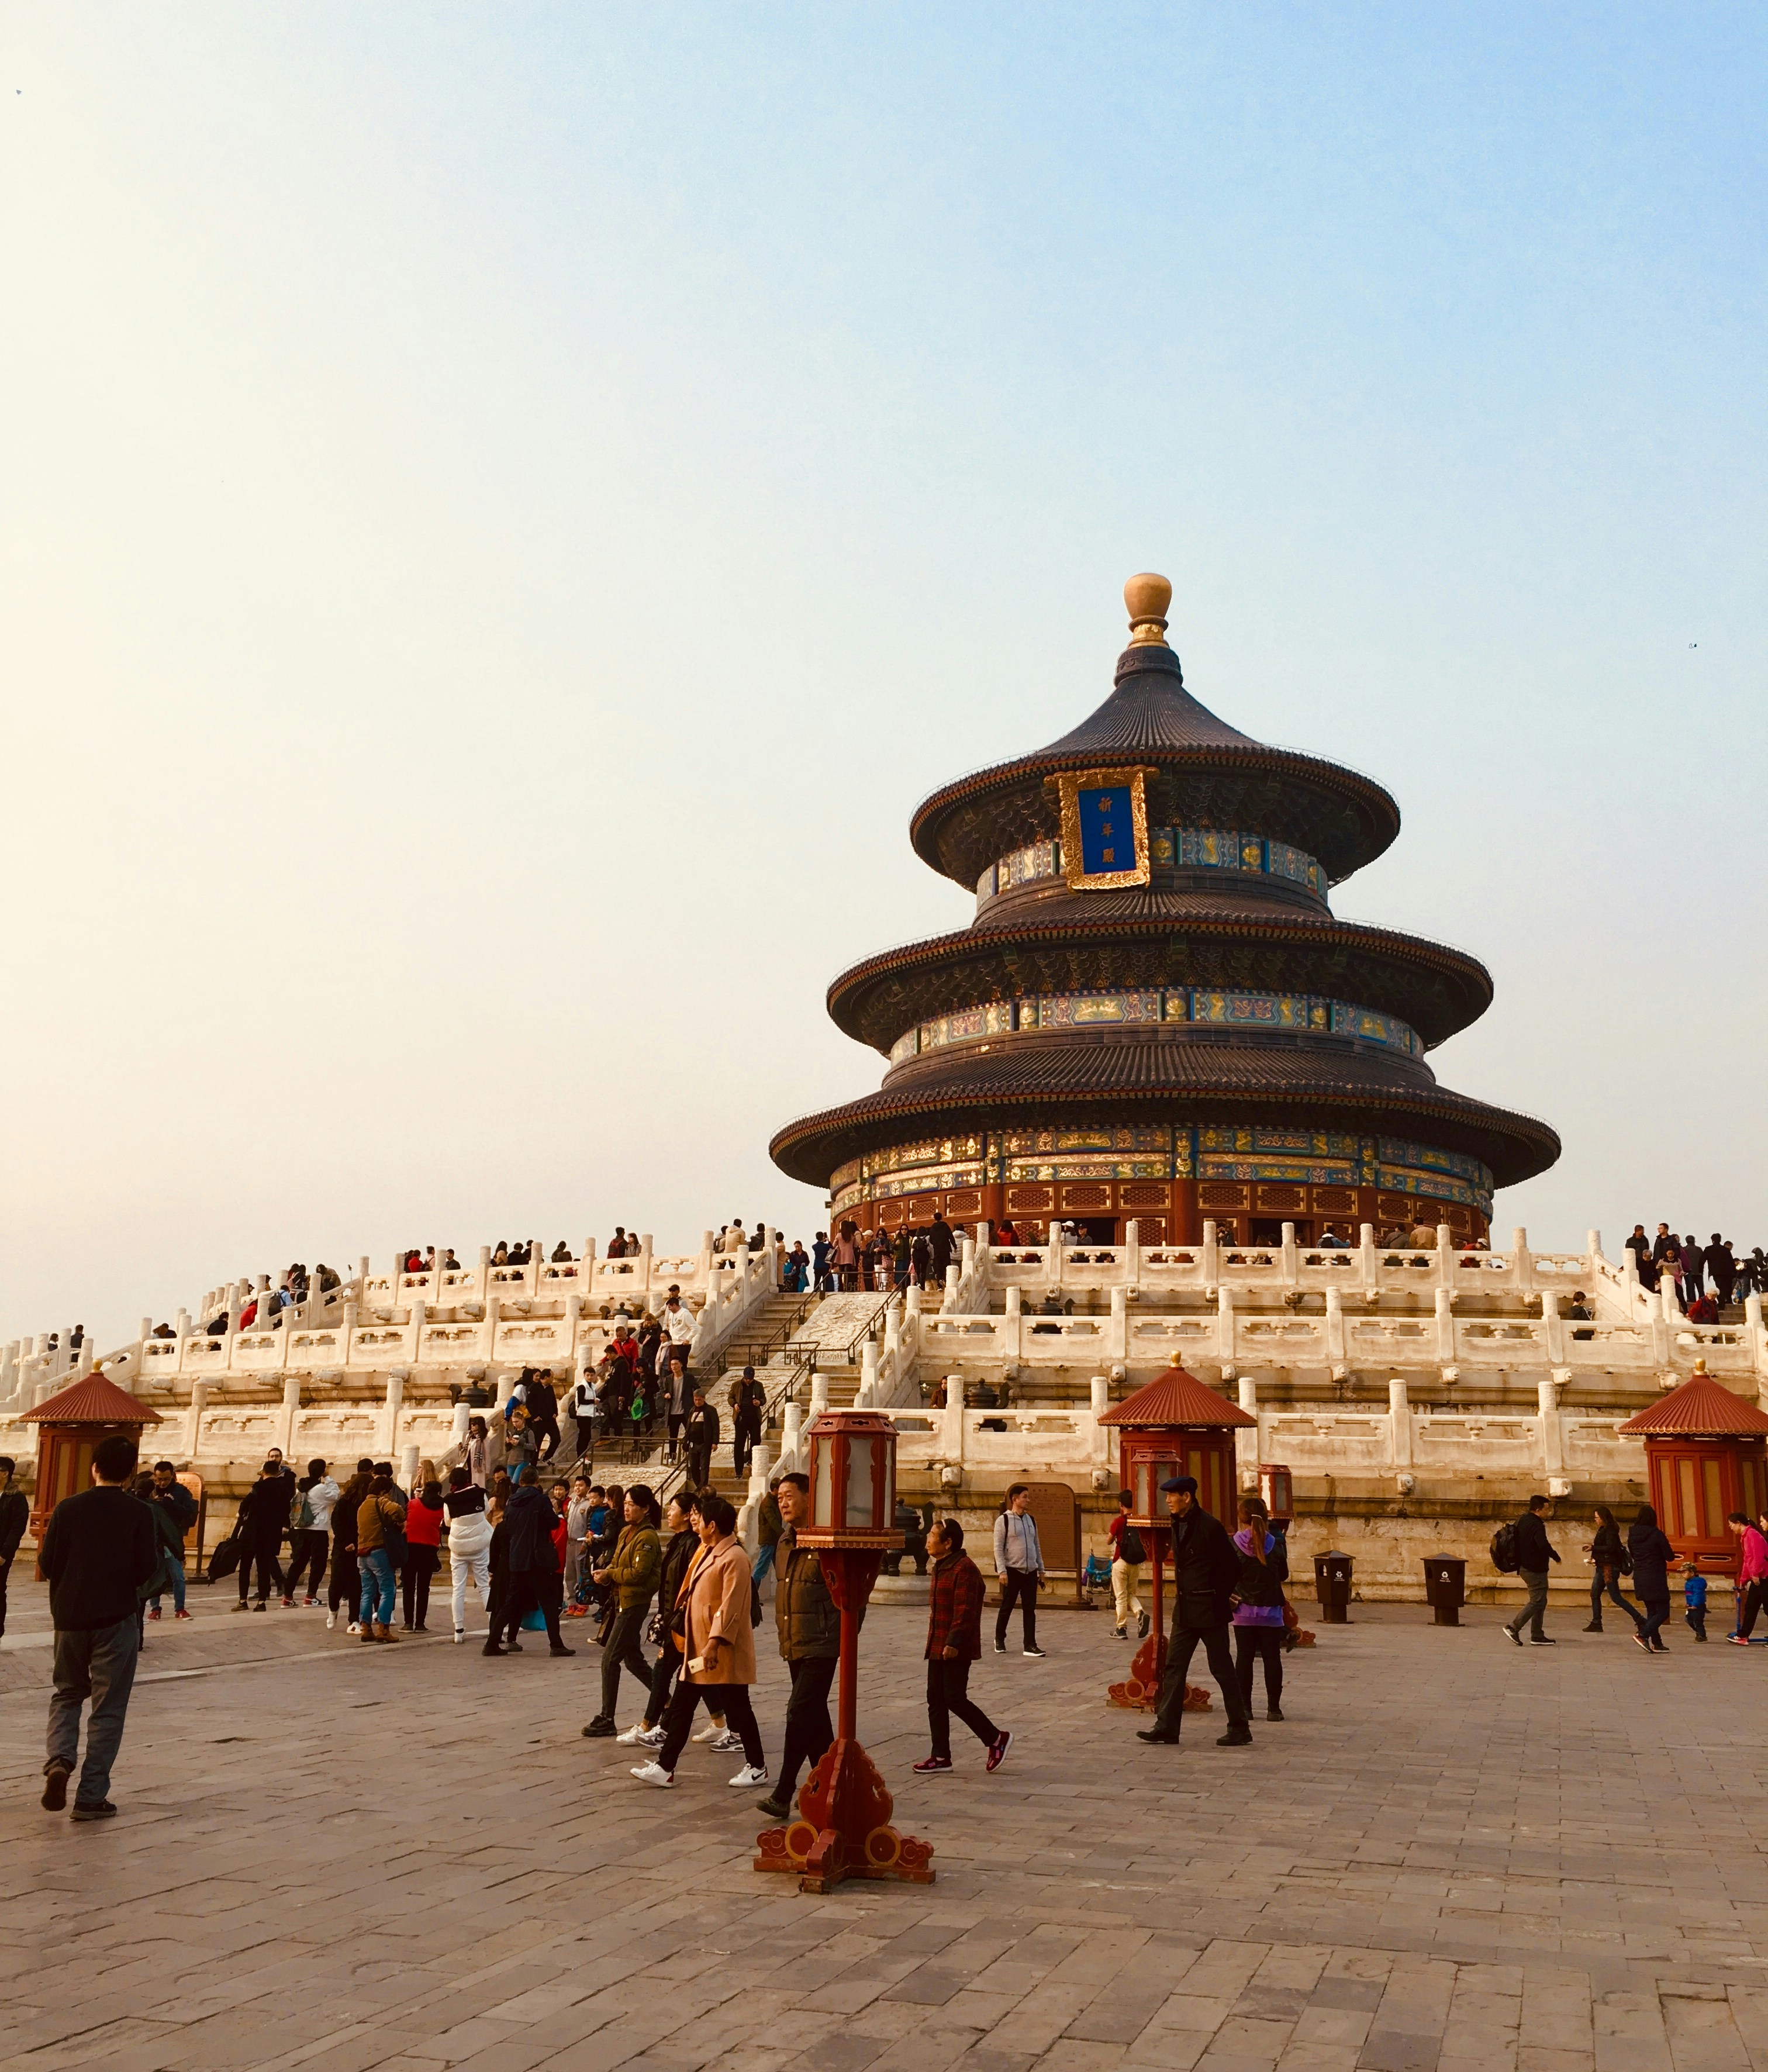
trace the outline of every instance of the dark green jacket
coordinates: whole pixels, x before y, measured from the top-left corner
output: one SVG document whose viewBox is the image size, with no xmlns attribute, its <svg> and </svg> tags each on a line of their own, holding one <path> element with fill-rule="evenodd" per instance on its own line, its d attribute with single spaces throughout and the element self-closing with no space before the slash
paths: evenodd
<svg viewBox="0 0 1768 2072">
<path fill-rule="evenodd" d="M 775 1558 L 775 1615 L 779 1652 L 786 1660 L 837 1657 L 840 1649 L 841 1615 L 832 1599 L 816 1551 L 796 1546 L 795 1527 L 785 1526 L 777 1542 Z"/>
<path fill-rule="evenodd" d="M 659 1532 L 648 1524 L 624 1527 L 607 1567 L 616 1586 L 619 1610 L 643 1610 L 656 1593 L 662 1564 L 662 1547 Z"/>
</svg>

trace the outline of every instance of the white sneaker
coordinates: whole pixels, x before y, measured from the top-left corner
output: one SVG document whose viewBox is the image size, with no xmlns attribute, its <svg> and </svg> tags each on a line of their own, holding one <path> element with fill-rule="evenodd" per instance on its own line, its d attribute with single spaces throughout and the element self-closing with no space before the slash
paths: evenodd
<svg viewBox="0 0 1768 2072">
<path fill-rule="evenodd" d="M 328 1630 L 334 1630 L 336 1624 L 336 1614 L 335 1610 L 328 1610 L 326 1622 L 326 1626 Z"/>
<path fill-rule="evenodd" d="M 727 1782 L 732 1788 L 744 1788 L 767 1784 L 770 1781 L 769 1772 L 765 1766 L 746 1765 Z"/>
<path fill-rule="evenodd" d="M 664 1770 L 656 1762 L 651 1762 L 633 1767 L 631 1773 L 636 1779 L 651 1785 L 664 1788 L 672 1787 L 674 1780 L 672 1772 Z"/>
<path fill-rule="evenodd" d="M 714 1743 L 726 1737 L 729 1729 L 710 1721 L 692 1737 L 696 1744 Z"/>
<path fill-rule="evenodd" d="M 455 1644 L 463 1643 L 466 1638 L 466 1630 L 463 1628 L 457 1628 L 454 1630 L 453 1638 Z"/>
<path fill-rule="evenodd" d="M 710 1745 L 711 1752 L 717 1753 L 738 1753 L 743 1749 L 741 1737 L 727 1730 L 721 1733 Z"/>
<path fill-rule="evenodd" d="M 652 1736 L 654 1730 L 648 1729 L 642 1720 L 615 1737 L 618 1744 L 627 1745 L 642 1745 L 648 1746 L 660 1745 L 661 1736 L 659 1732 L 656 1741 L 652 1740 Z"/>
<path fill-rule="evenodd" d="M 360 1635 L 362 1630 L 359 1622 L 353 1621 L 349 1623 L 347 1630 L 351 1635 Z"/>
</svg>

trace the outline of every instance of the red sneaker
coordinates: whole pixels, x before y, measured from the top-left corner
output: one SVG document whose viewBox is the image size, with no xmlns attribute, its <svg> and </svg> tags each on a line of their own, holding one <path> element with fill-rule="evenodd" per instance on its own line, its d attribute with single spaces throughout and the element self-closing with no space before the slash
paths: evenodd
<svg viewBox="0 0 1768 2072">
<path fill-rule="evenodd" d="M 175 1619 L 181 1621 L 190 1620 L 192 1616 L 187 1610 L 179 1609 L 175 1612 Z"/>
<path fill-rule="evenodd" d="M 159 1621 L 162 1616 L 161 1610 L 156 1606 L 148 1608 L 146 1616 L 149 1621 Z"/>
<path fill-rule="evenodd" d="M 919 1774 L 949 1772 L 953 1766 L 950 1758 L 930 1755 L 927 1758 L 912 1765 L 913 1770 Z"/>
<path fill-rule="evenodd" d="M 1010 1730 L 1002 1730 L 989 1748 L 985 1767 L 991 1773 L 997 1770 L 1005 1758 L 1010 1747 L 1014 1737 Z"/>
</svg>

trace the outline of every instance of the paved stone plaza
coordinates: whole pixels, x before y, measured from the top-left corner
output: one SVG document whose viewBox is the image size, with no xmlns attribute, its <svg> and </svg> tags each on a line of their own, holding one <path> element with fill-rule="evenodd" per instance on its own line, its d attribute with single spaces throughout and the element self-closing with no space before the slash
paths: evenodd
<svg viewBox="0 0 1768 2072">
<path fill-rule="evenodd" d="M 759 1815 L 724 1782 L 738 1762 L 692 1749 L 672 1794 L 632 1783 L 628 1751 L 578 1736 L 594 1705 L 595 1650 L 495 1662 L 438 1638 L 370 1650 L 326 1634 L 319 1612 L 233 1617 L 225 1593 L 194 1590 L 195 1622 L 152 1628 L 114 1788 L 121 1819 L 81 1827 L 37 1807 L 48 1657 L 42 1590 L 21 1581 L 0 1663 L 6 1908 L 0 2061 L 8 2066 L 484 2069 L 890 2069 L 1157 2066 L 1292 2072 L 1736 2072 L 1768 2066 L 1768 1887 L 1751 1829 L 1764 1812 L 1762 1684 L 1768 1652 L 1693 1646 L 1679 1623 L 1667 1659 L 1647 1661 L 1622 1631 L 1585 1638 L 1561 1612 L 1555 1651 L 1512 1650 L 1489 1610 L 1437 1631 L 1421 1609 L 1375 1606 L 1291 1658 L 1286 1724 L 1256 1722 L 1251 1752 L 1217 1750 L 1221 1713 L 1190 1716 L 1181 1749 L 1144 1749 L 1101 1694 L 1127 1658 L 1100 1614 L 1047 1616 L 1048 1660 L 985 1657 L 976 1692 L 1019 1739 L 994 1778 L 959 1728 L 956 1775 L 919 1781 L 922 1614 L 879 1606 L 867 1623 L 861 1730 L 896 1791 L 898 1824 L 935 1842 L 933 1888 L 857 1886 L 818 1899 L 749 1869 Z M 775 1757 L 784 1677 L 769 1660 L 757 1704 Z"/>
</svg>

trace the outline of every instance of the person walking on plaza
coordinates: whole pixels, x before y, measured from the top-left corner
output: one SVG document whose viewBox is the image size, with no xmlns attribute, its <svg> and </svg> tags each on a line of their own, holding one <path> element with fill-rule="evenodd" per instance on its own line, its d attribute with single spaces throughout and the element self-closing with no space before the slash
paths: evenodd
<svg viewBox="0 0 1768 2072">
<path fill-rule="evenodd" d="M 195 1498 L 177 1482 L 171 1462 L 162 1460 L 154 1466 L 149 1501 L 162 1509 L 167 1523 L 160 1532 L 164 1551 L 162 1577 L 170 1583 L 174 1599 L 175 1619 L 189 1620 L 191 1615 L 186 1607 L 187 1581 L 183 1558 L 185 1534 L 197 1519 L 198 1507 Z M 156 1622 L 162 1617 L 161 1595 L 157 1593 L 149 1599 L 146 1618 Z M 0 1630 L 3 1630 L 3 1571 L 0 1571 Z M 0 1529 L 0 1559 L 3 1559 L 3 1529 Z"/>
<path fill-rule="evenodd" d="M 450 1470 L 450 1488 L 442 1501 L 447 1515 L 448 1551 L 450 1570 L 454 1642 L 458 1644 L 465 1642 L 466 1594 L 469 1580 L 476 1586 L 488 1621 L 490 1611 L 489 1551 L 491 1533 L 484 1491 L 474 1484 L 466 1467 L 458 1466 Z"/>
<path fill-rule="evenodd" d="M 747 1477 L 754 1448 L 759 1442 L 766 1405 L 765 1392 L 752 1365 L 746 1366 L 739 1379 L 731 1387 L 734 1471 L 739 1478 Z"/>
<path fill-rule="evenodd" d="M 1670 1613 L 1670 1590 L 1667 1570 L 1677 1560 L 1673 1547 L 1659 1527 L 1655 1509 L 1650 1505 L 1642 1505 L 1629 1527 L 1627 1541 L 1635 1588 L 1646 1614 L 1635 1638 L 1638 1644 L 1648 1653 L 1662 1654 L 1668 1651 L 1661 1638 L 1661 1630 Z"/>
<path fill-rule="evenodd" d="M 158 1531 L 148 1505 L 129 1490 L 139 1456 L 135 1440 L 115 1433 L 98 1442 L 90 1464 L 93 1487 L 61 1500 L 46 1526 L 37 1564 L 47 1581 L 55 1640 L 42 1806 L 56 1811 L 66 1806 L 68 1781 L 79 1760 L 80 1716 L 89 1698 L 85 1753 L 71 1816 L 79 1821 L 113 1817 L 117 1809 L 109 1799 L 111 1774 L 121 1741 L 139 1650 L 138 1593 L 155 1573 L 161 1559 Z"/>
<path fill-rule="evenodd" d="M 686 1424 L 685 1438 L 688 1461 L 688 1484 L 693 1490 L 705 1488 L 709 1482 L 712 1459 L 719 1440 L 720 1427 L 717 1410 L 706 1402 L 703 1389 L 696 1387 L 693 1393 L 693 1408 Z"/>
<path fill-rule="evenodd" d="M 0 1636 L 4 1636 L 7 1606 L 7 1582 L 18 1548 L 29 1522 L 29 1498 L 14 1486 L 15 1461 L 10 1457 L 0 1456 Z"/>
<path fill-rule="evenodd" d="M 1612 1512 L 1606 1506 L 1595 1506 L 1597 1526 L 1592 1540 L 1585 1549 L 1593 1564 L 1590 1592 L 1591 1618 L 1584 1631 L 1598 1633 L 1603 1632 L 1602 1601 L 1605 1595 L 1630 1618 L 1637 1631 L 1643 1623 L 1642 1615 L 1621 1591 L 1620 1578 L 1630 1571 L 1631 1564 L 1620 1530 Z"/>
<path fill-rule="evenodd" d="M 559 1628 L 562 1596 L 562 1563 L 553 1540 L 560 1523 L 550 1498 L 537 1482 L 529 1478 L 519 1484 L 512 1493 L 508 1511 L 510 1596 L 505 1651 L 521 1651 L 516 1636 L 524 1615 L 537 1609 L 544 1620 L 552 1655 L 568 1657 L 576 1651 L 563 1642 Z"/>
<path fill-rule="evenodd" d="M 355 1538 L 360 1580 L 359 1637 L 362 1643 L 392 1642 L 395 1637 L 392 1626 L 397 1585 L 390 1549 L 403 1526 L 405 1507 L 394 1492 L 391 1472 L 377 1464 L 367 1490 L 357 1504 Z"/>
<path fill-rule="evenodd" d="M 1543 1619 L 1548 1601 L 1549 1563 L 1557 1563 L 1560 1558 L 1548 1540 L 1544 1521 L 1551 1510 L 1551 1501 L 1547 1496 L 1534 1494 L 1514 1527 L 1519 1576 L 1527 1593 L 1523 1608 L 1502 1629 L 1516 1646 L 1522 1646 L 1521 1628 L 1526 1622 L 1531 1627 L 1531 1645 L 1555 1645 L 1544 1632 Z"/>
<path fill-rule="evenodd" d="M 1133 1614 L 1139 1619 L 1138 1638 L 1146 1638 L 1151 1621 L 1137 1594 L 1141 1567 L 1146 1552 L 1139 1532 L 1129 1522 L 1133 1503 L 1133 1492 L 1124 1489 L 1119 1492 L 1117 1512 L 1107 1527 L 1112 1552 L 1111 1572 L 1115 1613 L 1114 1638 L 1126 1638 L 1128 1621 Z"/>
<path fill-rule="evenodd" d="M 1241 1557 L 1232 1620 L 1236 1673 L 1246 1712 L 1250 1715 L 1255 1665 L 1263 1661 L 1268 1720 L 1281 1721 L 1285 1620 L 1284 1583 L 1288 1575 L 1286 1545 L 1281 1536 L 1270 1531 L 1267 1507 L 1260 1498 L 1249 1497 L 1240 1503 L 1241 1526 L 1232 1540 Z"/>
<path fill-rule="evenodd" d="M 259 1476 L 240 1503 L 235 1529 L 240 1546 L 236 1611 L 247 1611 L 249 1580 L 256 1566 L 258 1592 L 253 1610 L 262 1612 L 273 1588 L 280 1599 L 284 1593 L 284 1577 L 277 1556 L 290 1515 L 290 1487 L 278 1457 L 266 1459 Z"/>
<path fill-rule="evenodd" d="M 763 1749 L 749 1692 L 757 1674 L 750 1611 L 753 1585 L 743 1548 L 734 1536 L 737 1516 L 734 1506 L 721 1496 L 708 1495 L 700 1498 L 701 1556 L 690 1569 L 685 1585 L 682 1679 L 671 1700 L 664 1742 L 655 1760 L 634 1767 L 631 1774 L 648 1785 L 672 1786 L 676 1765 L 689 1737 L 695 1709 L 701 1699 L 718 1707 L 741 1737 L 746 1763 L 729 1783 L 735 1789 L 768 1783 Z"/>
<path fill-rule="evenodd" d="M 1734 1644 L 1748 1645 L 1758 1614 L 1768 1594 L 1768 1540 L 1741 1511 L 1728 1515 L 1728 1529 L 1740 1544 L 1737 1585 L 1738 1611 L 1735 1629 L 1729 1638 Z"/>
<path fill-rule="evenodd" d="M 615 1591 L 615 1615 L 604 1646 L 600 1711 L 581 1731 L 586 1738 L 615 1738 L 618 1733 L 616 1712 L 622 1668 L 627 1669 L 648 1692 L 655 1667 L 643 1655 L 639 1642 L 651 1604 L 657 1592 L 663 1563 L 660 1510 L 652 1489 L 641 1483 L 626 1492 L 623 1501 L 624 1524 L 606 1567 L 594 1572 L 594 1580 Z"/>
<path fill-rule="evenodd" d="M 656 1615 L 651 1631 L 660 1650 L 652 1670 L 650 1692 L 641 1721 L 615 1737 L 622 1745 L 660 1747 L 664 1738 L 663 1725 L 672 1685 L 681 1663 L 678 1607 L 685 1579 L 701 1547 L 688 1499 L 679 1494 L 670 1497 L 664 1512 Z"/>
<path fill-rule="evenodd" d="M 776 1548 L 775 1621 L 779 1651 L 787 1667 L 791 1685 L 784 1715 L 783 1751 L 777 1782 L 758 1808 L 775 1820 L 790 1817 L 800 1770 L 808 1764 L 812 1771 L 835 1738 L 828 1699 L 840 1657 L 841 1621 L 816 1550 L 797 1547 L 796 1526 L 808 1515 L 809 1483 L 806 1475 L 794 1471 L 780 1477 L 775 1494 L 782 1526 Z"/>
<path fill-rule="evenodd" d="M 964 1550 L 964 1530 L 957 1519 L 935 1519 L 927 1532 L 927 1549 L 931 1558 L 929 1626 L 924 1655 L 927 1663 L 927 1698 L 931 1746 L 929 1756 L 912 1766 L 918 1774 L 937 1774 L 951 1770 L 950 1718 L 956 1713 L 986 1749 L 985 1769 L 992 1774 L 1005 1758 L 1014 1738 L 1011 1730 L 1000 1729 L 968 1696 L 969 1671 L 981 1654 L 981 1621 L 985 1588 L 981 1571 Z"/>
<path fill-rule="evenodd" d="M 1038 1589 L 1044 1577 L 1036 1521 L 1030 1515 L 1030 1486 L 1017 1482 L 1008 1489 L 1005 1507 L 995 1521 L 993 1536 L 994 1564 L 1001 1589 L 994 1632 L 994 1652 L 1005 1653 L 1009 1616 L 1015 1602 L 1022 1606 L 1023 1655 L 1042 1659 L 1045 1652 L 1036 1645 L 1036 1607 Z"/>
<path fill-rule="evenodd" d="M 1697 1643 L 1704 1643 L 1708 1638 L 1705 1626 L 1707 1610 L 1708 1585 L 1706 1578 L 1700 1573 L 1698 1557 L 1690 1556 L 1688 1561 L 1688 1572 L 1684 1578 L 1684 1588 L 1685 1621 L 1693 1633 Z"/>
<path fill-rule="evenodd" d="M 1170 1511 L 1174 1626 L 1168 1649 L 1154 1726 L 1138 1732 L 1138 1738 L 1147 1742 L 1177 1744 L 1180 1738 L 1186 1671 L 1198 1645 L 1203 1645 L 1211 1671 L 1222 1694 L 1229 1728 L 1216 1745 L 1234 1746 L 1250 1745 L 1249 1711 L 1230 1654 L 1227 1635 L 1241 1566 L 1240 1555 L 1223 1526 L 1199 1505 L 1196 1478 L 1183 1474 L 1160 1483 Z"/>
<path fill-rule="evenodd" d="M 282 1601 L 286 1606 L 292 1606 L 304 1569 L 308 1575 L 303 1605 L 315 1606 L 326 1572 L 331 1509 L 339 1494 L 338 1485 L 329 1477 L 324 1460 L 310 1461 L 307 1475 L 298 1481 L 295 1521 L 290 1530 L 290 1558 Z"/>
</svg>

